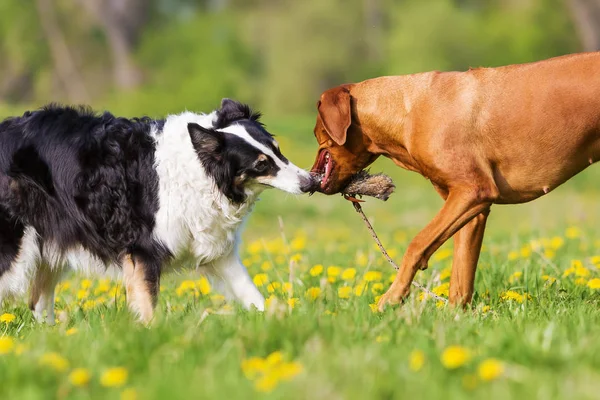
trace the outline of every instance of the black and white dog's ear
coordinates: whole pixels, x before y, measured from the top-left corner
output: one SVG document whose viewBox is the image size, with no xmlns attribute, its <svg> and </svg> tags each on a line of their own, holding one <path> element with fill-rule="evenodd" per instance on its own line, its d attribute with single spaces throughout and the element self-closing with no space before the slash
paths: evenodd
<svg viewBox="0 0 600 400">
<path fill-rule="evenodd" d="M 188 131 L 194 148 L 198 154 L 211 154 L 216 155 L 220 153 L 223 148 L 225 141 L 223 134 L 219 131 L 205 128 L 195 123 L 188 123 Z"/>
</svg>

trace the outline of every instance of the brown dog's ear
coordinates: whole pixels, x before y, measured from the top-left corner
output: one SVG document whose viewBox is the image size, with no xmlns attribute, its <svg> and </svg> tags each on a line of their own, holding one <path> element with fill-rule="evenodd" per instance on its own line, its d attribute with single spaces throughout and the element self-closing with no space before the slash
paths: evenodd
<svg viewBox="0 0 600 400">
<path fill-rule="evenodd" d="M 335 88 L 327 90 L 322 94 L 321 99 L 317 105 L 319 114 L 325 128 L 330 136 L 337 144 L 341 146 L 346 142 L 347 130 L 351 124 L 351 114 L 350 93 L 348 88 L 344 86 L 340 86 Z"/>
</svg>

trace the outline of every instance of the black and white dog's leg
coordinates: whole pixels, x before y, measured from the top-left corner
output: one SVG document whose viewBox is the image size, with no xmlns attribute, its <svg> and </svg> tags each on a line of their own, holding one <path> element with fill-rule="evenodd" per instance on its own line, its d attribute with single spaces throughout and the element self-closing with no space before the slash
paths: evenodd
<svg viewBox="0 0 600 400">
<path fill-rule="evenodd" d="M 58 266 L 51 266 L 47 261 L 40 261 L 34 274 L 31 283 L 31 288 L 29 302 L 29 306 L 38 322 L 44 322 L 49 325 L 55 325 L 55 320 L 54 306 L 55 300 L 55 288 L 61 277 L 62 273 L 62 268 Z"/>
<path fill-rule="evenodd" d="M 264 311 L 265 304 L 265 300 L 263 296 L 254 284 L 245 267 L 240 260 L 236 250 L 233 250 L 231 253 L 213 262 L 212 267 L 209 269 L 210 273 L 216 275 L 212 278 L 221 280 L 225 287 L 225 295 L 228 292 L 246 308 L 249 309 L 253 306 L 260 311 Z"/>
<path fill-rule="evenodd" d="M 122 262 L 123 273 L 129 309 L 138 317 L 139 321 L 145 324 L 151 322 L 157 302 L 160 285 L 160 275 L 162 263 L 162 258 L 155 256 L 148 252 L 144 251 L 125 255 Z"/>
</svg>

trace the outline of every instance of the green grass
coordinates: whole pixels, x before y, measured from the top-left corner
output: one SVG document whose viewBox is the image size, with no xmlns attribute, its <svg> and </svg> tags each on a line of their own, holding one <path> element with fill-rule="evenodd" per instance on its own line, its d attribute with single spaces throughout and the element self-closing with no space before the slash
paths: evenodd
<svg viewBox="0 0 600 400">
<path fill-rule="evenodd" d="M 2 311 L 17 316 L 13 323 L 0 323 L 0 334 L 12 337 L 16 347 L 0 357 L 0 399 L 94 399 L 119 398 L 125 389 L 132 388 L 139 399 L 240 398 L 317 399 L 428 398 L 562 398 L 577 399 L 600 398 L 600 291 L 586 286 L 591 279 L 600 278 L 600 270 L 589 257 L 600 254 L 598 168 L 592 168 L 549 195 L 528 205 L 493 207 L 479 266 L 473 309 L 466 312 L 436 307 L 435 301 L 421 301 L 415 291 L 404 306 L 380 314 L 370 311 L 380 288 L 387 289 L 392 271 L 378 252 L 359 217 L 340 196 L 294 197 L 274 191 L 266 192 L 249 221 L 244 236 L 243 256 L 252 275 L 266 273 L 269 282 L 291 282 L 296 305 L 292 310 L 287 304 L 288 294 L 277 288 L 268 312 L 261 314 L 223 305 L 214 293 L 203 295 L 188 281 L 201 279 L 195 274 L 171 275 L 164 280 L 156 320 L 150 329 L 134 324 L 125 307 L 122 290 L 114 289 L 116 284 L 92 280 L 90 289 L 82 289 L 88 282 L 73 276 L 58 292 L 57 315 L 61 322 L 52 327 L 35 324 L 23 301 L 4 304 Z M 385 245 L 400 259 L 411 237 L 431 219 L 442 203 L 422 177 L 397 168 L 383 159 L 372 168 L 392 174 L 398 189 L 387 203 L 370 200 L 363 206 Z M 284 153 L 298 165 L 308 168 L 313 159 L 312 117 L 267 122 L 270 130 L 277 134 Z M 300 364 L 301 372 L 275 385 L 269 393 L 257 389 L 257 379 L 249 379 L 243 371 L 244 360 L 265 356 L 281 350 L 285 361 Z M 417 274 L 417 280 L 442 290 L 450 261 L 451 242 L 435 254 L 427 271 Z M 469 361 L 453 371 L 440 362 L 445 348 L 460 345 L 472 355 Z M 127 382 L 119 388 L 104 387 L 100 381 L 105 369 L 123 366 L 128 372 Z M 481 361 L 491 358 L 501 361 L 504 373 L 490 382 L 477 376 Z M 357 269 L 355 280 L 328 282 L 327 266 Z M 86 368 L 92 376 L 88 386 L 76 387 L 68 381 L 73 368 Z M 48 352 L 55 352 L 68 361 L 69 367 L 60 372 L 39 360 Z M 353 293 L 366 271 L 382 271 L 382 280 L 370 282 L 360 297 Z M 409 362 L 414 351 L 422 351 L 425 360 L 421 370 L 411 370 Z M 500 298 L 508 290 L 532 296 L 521 303 Z M 304 293 L 312 287 L 321 287 L 321 295 L 313 302 Z M 575 275 L 563 276 L 575 259 L 582 262 Z M 339 298 L 338 289 L 347 285 L 353 289 L 349 299 Z M 320 263 L 326 270 L 314 277 L 309 270 Z M 259 386 L 277 383 L 272 371 Z M 540 250 L 531 252 L 531 240 L 542 241 Z M 545 274 L 558 279 L 551 285 L 542 279 Z M 266 297 L 270 295 L 267 283 L 260 288 Z M 539 255 L 539 251 L 553 257 L 548 260 Z"/>
</svg>

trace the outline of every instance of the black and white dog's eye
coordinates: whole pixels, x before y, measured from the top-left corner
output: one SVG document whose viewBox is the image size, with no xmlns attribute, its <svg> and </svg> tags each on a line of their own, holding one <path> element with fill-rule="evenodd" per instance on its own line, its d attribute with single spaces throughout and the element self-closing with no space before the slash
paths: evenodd
<svg viewBox="0 0 600 400">
<path fill-rule="evenodd" d="M 258 160 L 255 165 L 255 170 L 259 172 L 261 172 L 265 171 L 268 167 L 269 164 L 267 160 L 265 159 L 260 159 L 262 160 Z"/>
</svg>

